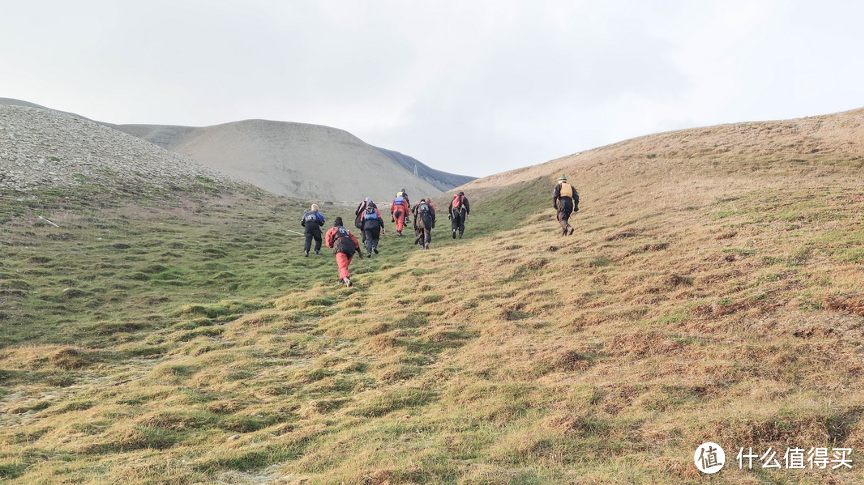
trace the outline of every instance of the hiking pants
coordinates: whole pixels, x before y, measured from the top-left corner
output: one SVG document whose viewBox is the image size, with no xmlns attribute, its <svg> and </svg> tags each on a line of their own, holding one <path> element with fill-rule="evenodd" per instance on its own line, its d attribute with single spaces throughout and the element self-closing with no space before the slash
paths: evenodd
<svg viewBox="0 0 864 485">
<path fill-rule="evenodd" d="M 569 221 L 569 217 L 571 216 L 573 208 L 573 200 L 568 197 L 561 197 L 558 202 L 558 210 L 557 217 L 558 221 L 562 228 L 563 233 L 567 234 L 566 233 L 570 227 Z"/>
<path fill-rule="evenodd" d="M 377 247 L 380 237 L 380 226 L 372 229 L 364 229 L 363 233 L 363 237 L 365 245 L 367 249 L 367 253 L 371 253 Z"/>
<path fill-rule="evenodd" d="M 404 227 L 405 219 L 407 211 L 400 209 L 396 209 L 393 214 L 395 221 L 395 231 L 399 232 L 403 231 Z"/>
<path fill-rule="evenodd" d="M 342 252 L 338 252 L 335 254 L 337 263 L 339 275 L 340 280 L 350 276 L 349 272 L 348 267 L 354 255 L 349 256 Z"/>
<path fill-rule="evenodd" d="M 431 228 L 432 224 L 430 215 L 425 217 L 418 217 L 417 226 L 417 236 L 420 241 L 424 243 L 427 247 L 432 238 L 431 233 Z"/>
<path fill-rule="evenodd" d="M 451 226 L 453 231 L 458 231 L 459 236 L 461 237 L 464 231 L 465 227 L 465 217 L 466 215 L 464 209 L 462 210 L 452 211 L 451 222 Z"/>
<path fill-rule="evenodd" d="M 316 224 L 309 224 L 305 229 L 305 236 L 304 251 L 309 252 L 311 247 L 311 243 L 314 238 L 315 241 L 315 250 L 316 252 L 320 251 L 322 244 L 322 236 L 320 226 Z"/>
</svg>

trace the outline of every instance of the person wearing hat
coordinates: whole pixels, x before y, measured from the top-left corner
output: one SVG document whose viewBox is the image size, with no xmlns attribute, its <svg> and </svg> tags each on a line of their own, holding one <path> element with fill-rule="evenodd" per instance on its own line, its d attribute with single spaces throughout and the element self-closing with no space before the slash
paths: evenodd
<svg viewBox="0 0 864 485">
<path fill-rule="evenodd" d="M 378 254 L 378 244 L 381 233 L 385 231 L 382 218 L 380 212 L 370 198 L 366 198 L 367 205 L 364 211 L 359 215 L 362 234 L 362 238 L 367 250 L 367 257 L 372 257 L 372 253 Z"/>
<path fill-rule="evenodd" d="M 320 254 L 322 242 L 322 237 L 321 228 L 325 222 L 323 215 L 319 211 L 318 205 L 312 204 L 309 211 L 305 213 L 301 220 L 301 225 L 304 229 L 305 240 L 304 251 L 305 256 L 308 257 L 311 247 L 311 243 L 314 238 L 315 242 L 315 254 Z"/>
<path fill-rule="evenodd" d="M 325 243 L 328 248 L 333 248 L 336 258 L 339 274 L 339 281 L 349 287 L 353 285 L 350 279 L 349 266 L 354 254 L 357 253 L 362 260 L 363 256 L 359 243 L 356 238 L 348 229 L 343 226 L 343 221 L 341 217 L 334 218 L 334 226 L 325 233 Z"/>
<path fill-rule="evenodd" d="M 569 224 L 569 219 L 572 213 L 578 212 L 579 196 L 575 188 L 567 182 L 567 177 L 563 174 L 558 180 L 553 193 L 553 206 L 557 211 L 557 219 L 562 228 L 562 236 L 569 236 L 574 232 L 574 228 Z"/>
<path fill-rule="evenodd" d="M 431 198 L 425 198 L 412 208 L 414 219 L 414 226 L 416 235 L 415 244 L 420 244 L 421 249 L 428 249 L 431 242 L 431 230 L 435 227 L 436 215 L 435 213 L 436 209 L 432 203 Z"/>
<path fill-rule="evenodd" d="M 464 231 L 465 223 L 470 212 L 470 207 L 468 199 L 465 197 L 464 192 L 460 191 L 454 197 L 450 204 L 448 218 L 451 220 L 452 236 L 455 240 L 458 231 L 458 237 L 462 238 Z"/>
<path fill-rule="evenodd" d="M 358 206 L 355 212 L 355 227 L 362 230 L 362 214 L 370 207 L 377 209 L 377 207 L 374 203 L 370 197 L 366 197 Z"/>
<path fill-rule="evenodd" d="M 397 193 L 390 206 L 391 216 L 391 222 L 395 222 L 395 231 L 398 236 L 402 236 L 402 232 L 406 223 L 411 221 L 409 220 L 408 215 L 410 208 L 410 202 L 408 198 L 407 193 L 404 188 Z"/>
</svg>

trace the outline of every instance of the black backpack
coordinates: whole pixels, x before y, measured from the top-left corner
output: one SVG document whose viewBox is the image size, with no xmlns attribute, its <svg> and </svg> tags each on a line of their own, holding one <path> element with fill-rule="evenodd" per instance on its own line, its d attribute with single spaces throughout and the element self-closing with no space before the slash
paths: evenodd
<svg viewBox="0 0 864 485">
<path fill-rule="evenodd" d="M 340 226 L 337 230 L 335 236 L 334 250 L 345 254 L 349 257 L 353 255 L 356 249 L 350 237 L 350 232 L 344 227 Z"/>
</svg>

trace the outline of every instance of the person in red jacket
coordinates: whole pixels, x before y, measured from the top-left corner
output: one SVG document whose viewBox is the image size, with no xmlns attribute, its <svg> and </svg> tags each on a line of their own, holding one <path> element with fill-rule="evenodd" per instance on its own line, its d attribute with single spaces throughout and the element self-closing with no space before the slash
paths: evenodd
<svg viewBox="0 0 864 485">
<path fill-rule="evenodd" d="M 348 267 L 356 251 L 361 259 L 363 258 L 359 243 L 356 238 L 348 229 L 343 226 L 343 222 L 341 217 L 334 218 L 334 226 L 325 235 L 325 243 L 328 248 L 333 248 L 335 253 L 339 273 L 340 283 L 344 283 L 347 287 L 351 287 L 353 284 L 350 279 Z"/>
<path fill-rule="evenodd" d="M 395 228 L 397 235 L 402 236 L 402 232 L 410 209 L 410 202 L 404 188 L 396 195 L 390 206 L 391 216 L 391 221 L 395 222 Z"/>
</svg>

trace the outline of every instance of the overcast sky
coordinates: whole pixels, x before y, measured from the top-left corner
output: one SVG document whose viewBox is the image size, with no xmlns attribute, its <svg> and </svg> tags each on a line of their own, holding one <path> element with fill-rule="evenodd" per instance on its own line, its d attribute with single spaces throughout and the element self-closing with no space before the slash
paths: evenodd
<svg viewBox="0 0 864 485">
<path fill-rule="evenodd" d="M 792 0 L 694 1 L 394 0 L 92 1 L 0 0 L 0 97 L 14 98 L 108 122 L 205 126 L 253 118 L 319 124 L 347 130 L 368 143 L 411 155 L 433 168 L 479 177 L 530 165 L 637 136 L 683 128 L 735 122 L 798 118 L 864 107 L 864 3 L 851 0 Z"/>
</svg>

